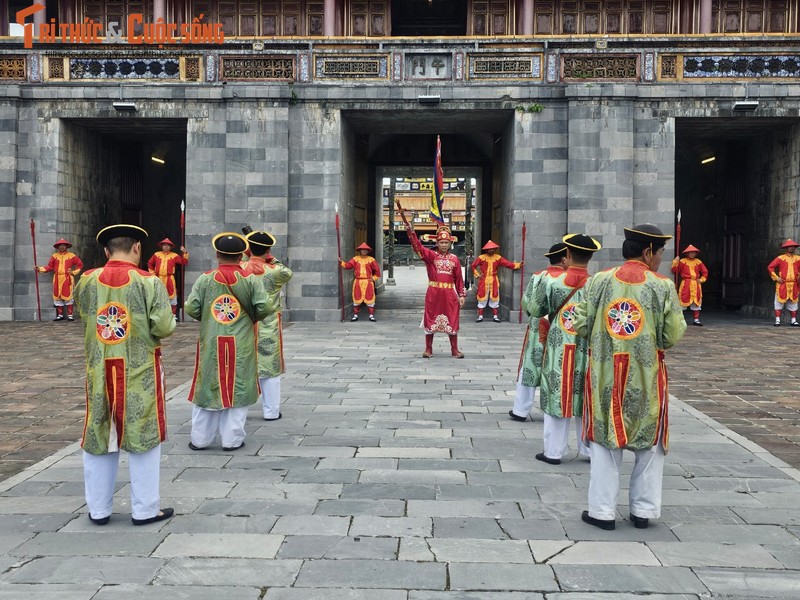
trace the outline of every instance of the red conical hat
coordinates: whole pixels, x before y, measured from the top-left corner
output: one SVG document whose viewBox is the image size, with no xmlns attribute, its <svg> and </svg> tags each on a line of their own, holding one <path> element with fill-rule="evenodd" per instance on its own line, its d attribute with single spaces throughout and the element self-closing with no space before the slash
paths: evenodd
<svg viewBox="0 0 800 600">
<path fill-rule="evenodd" d="M 799 244 L 791 239 L 787 239 L 781 246 L 781 248 L 796 247 L 800 247 L 800 244 Z"/>
<path fill-rule="evenodd" d="M 682 252 L 682 254 L 685 254 L 691 252 L 700 252 L 700 250 L 692 245 L 690 243 Z"/>
<path fill-rule="evenodd" d="M 363 243 L 356 247 L 356 250 L 366 250 L 371 252 L 373 250 L 368 244 L 364 243 Z"/>
<path fill-rule="evenodd" d="M 173 247 L 175 247 L 175 245 L 168 237 L 166 238 L 165 238 L 159 242 L 158 241 L 158 246 L 165 245 L 163 244 L 168 244 Z"/>
<path fill-rule="evenodd" d="M 490 239 L 482 248 L 482 250 L 499 249 L 500 246 L 494 242 Z"/>
<path fill-rule="evenodd" d="M 60 239 L 54 243 L 53 247 L 56 248 L 60 245 L 65 244 L 68 248 L 73 246 L 72 245 L 72 244 L 62 237 L 61 239 Z"/>
</svg>

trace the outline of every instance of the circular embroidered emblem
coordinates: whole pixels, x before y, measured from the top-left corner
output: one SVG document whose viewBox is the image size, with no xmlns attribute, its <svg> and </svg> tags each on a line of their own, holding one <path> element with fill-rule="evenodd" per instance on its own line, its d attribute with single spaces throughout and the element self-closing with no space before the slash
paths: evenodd
<svg viewBox="0 0 800 600">
<path fill-rule="evenodd" d="M 606 328 L 608 332 L 612 337 L 623 340 L 629 340 L 638 336 L 642 331 L 644 324 L 644 313 L 641 307 L 635 300 L 627 298 L 622 298 L 614 301 L 607 306 L 606 313 Z"/>
<path fill-rule="evenodd" d="M 108 345 L 118 344 L 124 341 L 128 336 L 130 324 L 127 309 L 122 304 L 112 302 L 104 305 L 98 310 L 96 317 L 96 334 L 99 341 Z"/>
<path fill-rule="evenodd" d="M 577 304 L 571 303 L 563 308 L 559 316 L 559 326 L 565 331 L 570 334 L 574 334 L 576 333 L 573 322 L 575 308 Z"/>
<path fill-rule="evenodd" d="M 233 297 L 227 294 L 223 294 L 215 299 L 212 305 L 212 314 L 214 319 L 218 322 L 225 325 L 233 323 L 241 316 L 242 312 L 239 302 Z"/>
</svg>

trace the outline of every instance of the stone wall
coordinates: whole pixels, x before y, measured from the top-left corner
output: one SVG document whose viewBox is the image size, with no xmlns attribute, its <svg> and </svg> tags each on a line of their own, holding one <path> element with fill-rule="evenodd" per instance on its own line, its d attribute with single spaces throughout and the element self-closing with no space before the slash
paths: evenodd
<svg viewBox="0 0 800 600">
<path fill-rule="evenodd" d="M 32 282 L 34 277 L 32 269 L 33 263 L 30 229 L 26 230 L 18 225 L 18 214 L 25 214 L 19 221 L 29 222 L 29 211 L 18 205 L 24 202 L 29 207 L 32 193 L 32 186 L 29 182 L 32 175 L 29 165 L 25 183 L 20 181 L 18 150 L 18 101 L 9 89 L 4 95 L 0 94 L 0 320 L 10 320 L 14 319 L 14 290 L 17 283 Z M 21 270 L 26 262 L 29 268 L 27 272 L 17 271 L 17 263 Z M 26 251 L 22 250 L 24 241 L 28 241 Z"/>
</svg>

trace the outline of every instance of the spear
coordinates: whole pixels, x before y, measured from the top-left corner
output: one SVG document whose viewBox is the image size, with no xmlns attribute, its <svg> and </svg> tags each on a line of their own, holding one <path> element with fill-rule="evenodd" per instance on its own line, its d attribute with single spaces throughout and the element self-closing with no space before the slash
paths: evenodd
<svg viewBox="0 0 800 600">
<path fill-rule="evenodd" d="M 526 223 L 523 219 L 522 230 L 522 245 L 521 262 L 523 263 L 521 266 L 520 291 L 519 298 L 519 323 L 523 322 L 522 321 L 522 303 L 524 284 L 524 269 L 525 251 L 526 229 Z"/>
<path fill-rule="evenodd" d="M 181 305 L 181 322 L 185 321 L 185 298 L 184 294 L 185 292 L 185 273 L 186 265 L 181 265 L 180 287 Z M 181 243 L 181 247 L 185 248 L 185 201 L 183 198 L 180 205 L 180 221 Z"/>
<path fill-rule="evenodd" d="M 35 277 L 36 297 L 37 301 L 38 321 L 41 322 L 41 310 L 39 290 L 39 278 L 38 263 L 36 255 L 35 230 L 35 224 L 32 218 L 30 222 L 30 227 L 33 249 L 33 253 Z"/>
<path fill-rule="evenodd" d="M 677 213 L 677 222 L 675 230 L 675 255 L 676 259 L 680 254 L 680 250 L 681 224 L 681 213 L 680 208 Z M 679 274 L 675 272 L 675 281 L 676 285 L 678 284 Z"/>
<path fill-rule="evenodd" d="M 345 304 L 343 283 L 342 270 L 341 266 L 337 260 L 338 281 L 339 289 L 339 295 L 341 302 L 341 322 L 344 322 L 345 318 Z M 339 260 L 341 260 L 340 226 L 340 223 L 338 209 L 338 202 L 335 206 L 335 224 L 337 243 L 337 247 Z"/>
</svg>

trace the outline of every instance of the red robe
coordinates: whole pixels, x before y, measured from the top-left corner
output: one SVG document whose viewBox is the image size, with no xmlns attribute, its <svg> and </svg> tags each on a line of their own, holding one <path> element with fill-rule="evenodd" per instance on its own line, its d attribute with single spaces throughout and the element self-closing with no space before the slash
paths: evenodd
<svg viewBox="0 0 800 600">
<path fill-rule="evenodd" d="M 769 264 L 768 269 L 770 276 L 776 283 L 775 297 L 779 303 L 793 302 L 797 302 L 800 290 L 797 283 L 800 279 L 800 256 L 792 254 L 782 254 L 776 258 Z M 778 279 L 783 279 L 782 284 Z"/>
<path fill-rule="evenodd" d="M 187 265 L 189 256 L 187 251 L 182 255 L 172 252 L 157 251 L 148 262 L 148 268 L 149 272 L 159 277 L 166 287 L 170 300 L 176 298 L 176 287 L 174 275 L 176 270 L 176 265 Z"/>
<path fill-rule="evenodd" d="M 450 253 L 445 254 L 423 247 L 415 232 L 409 230 L 409 239 L 414 250 L 425 264 L 429 281 L 425 301 L 425 306 L 423 324 L 426 333 L 434 333 L 439 332 L 454 335 L 458 333 L 460 312 L 459 297 L 466 297 L 463 279 L 462 268 L 459 260 L 455 255 Z"/>
<path fill-rule="evenodd" d="M 506 259 L 498 254 L 482 254 L 475 259 L 471 265 L 475 278 L 478 279 L 477 300 L 484 301 L 488 298 L 494 301 L 499 301 L 499 279 L 498 272 L 500 267 L 516 270 L 520 268 L 521 263 L 513 262 Z M 479 277 L 482 272 L 483 277 Z"/>
<path fill-rule="evenodd" d="M 678 292 L 679 299 L 682 306 L 687 307 L 693 304 L 700 307 L 702 304 L 702 289 L 701 285 L 707 281 L 708 275 L 708 270 L 699 258 L 680 258 L 672 262 L 672 272 L 678 274 L 681 280 Z"/>
<path fill-rule="evenodd" d="M 375 305 L 375 292 L 374 281 L 380 278 L 380 272 L 377 261 L 373 257 L 357 255 L 347 262 L 342 261 L 340 264 L 343 269 L 352 269 L 354 272 L 354 278 L 352 290 L 353 305 L 359 305 L 365 303 L 370 306 Z"/>
<path fill-rule="evenodd" d="M 47 265 L 41 268 L 39 272 L 53 272 L 53 289 L 52 293 L 54 301 L 62 300 L 68 302 L 73 300 L 74 279 L 74 275 L 78 274 L 83 268 L 83 263 L 74 253 L 67 251 L 65 252 L 57 252 L 52 255 Z"/>
</svg>

